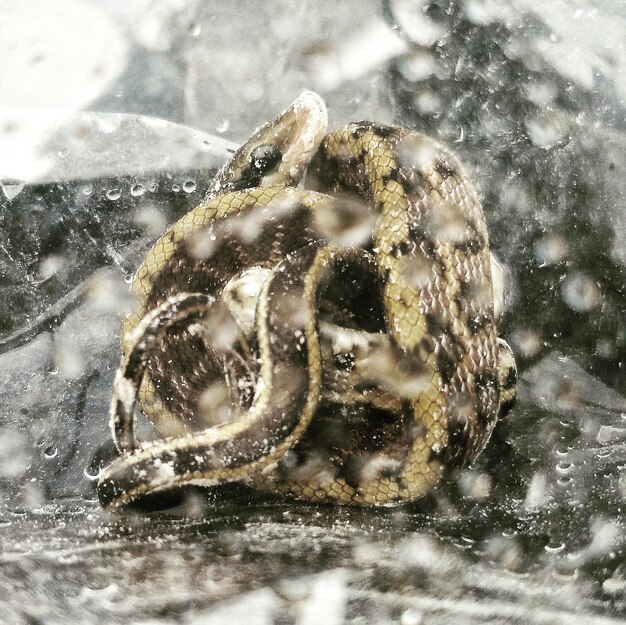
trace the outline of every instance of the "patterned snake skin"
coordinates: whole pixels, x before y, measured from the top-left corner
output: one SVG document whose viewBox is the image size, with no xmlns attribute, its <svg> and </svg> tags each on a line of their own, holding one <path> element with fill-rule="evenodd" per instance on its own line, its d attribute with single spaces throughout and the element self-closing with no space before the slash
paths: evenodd
<svg viewBox="0 0 626 625">
<path fill-rule="evenodd" d="M 189 484 L 209 486 L 237 480 L 257 488 L 309 500 L 364 504 L 387 504 L 416 499 L 428 493 L 448 469 L 468 465 L 484 447 L 497 420 L 509 411 L 515 399 L 515 363 L 509 346 L 496 335 L 502 285 L 491 279 L 498 266 L 490 254 L 487 230 L 477 194 L 458 160 L 438 143 L 413 131 L 369 122 L 352 123 L 326 135 L 326 109 L 320 97 L 307 91 L 278 117 L 255 133 L 219 171 L 203 203 L 170 227 L 149 252 L 133 280 L 137 309 L 125 319 L 122 331 L 122 362 L 116 376 L 110 422 L 119 457 L 103 470 L 97 486 L 104 507 L 118 509 L 143 497 Z M 136 444 L 133 429 L 137 400 L 158 434 L 154 440 Z"/>
</svg>

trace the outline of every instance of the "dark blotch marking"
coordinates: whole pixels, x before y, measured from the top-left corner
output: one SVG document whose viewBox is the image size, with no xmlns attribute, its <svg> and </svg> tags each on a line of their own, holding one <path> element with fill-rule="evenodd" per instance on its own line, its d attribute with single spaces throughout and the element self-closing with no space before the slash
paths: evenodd
<svg viewBox="0 0 626 625">
<path fill-rule="evenodd" d="M 334 188 L 340 179 L 341 175 L 338 162 L 333 158 L 329 158 L 326 148 L 323 144 L 313 159 L 308 169 L 307 178 L 307 187 L 317 191 L 322 191 Z"/>
<path fill-rule="evenodd" d="M 349 486 L 358 490 L 362 480 L 364 470 L 369 462 L 376 462 L 376 459 L 368 455 L 363 455 L 355 454 L 347 458 L 341 469 L 341 475 Z M 377 471 L 375 477 L 378 479 L 388 479 L 397 480 L 398 476 L 398 472 L 402 467 L 401 463 L 390 463 L 389 465 L 381 466 L 379 471 Z"/>
<path fill-rule="evenodd" d="M 414 248 L 408 241 L 400 241 L 402 242 L 392 244 L 390 249 L 390 253 L 396 258 L 398 258 L 407 254 Z"/>
<path fill-rule="evenodd" d="M 351 139 L 356 140 L 365 132 L 371 131 L 379 137 L 385 139 L 392 137 L 397 137 L 399 129 L 397 127 L 388 125 L 374 123 L 365 121 L 351 123 Z"/>
<path fill-rule="evenodd" d="M 400 167 L 394 167 L 389 173 L 382 176 L 381 179 L 385 187 L 389 181 L 395 181 L 402 189 L 404 194 L 409 198 L 413 197 L 414 186 L 414 182 L 404 169 Z M 425 180 L 423 184 L 426 184 Z"/>
<path fill-rule="evenodd" d="M 443 349 L 437 356 L 437 367 L 444 384 L 449 384 L 457 371 L 457 362 Z"/>
<path fill-rule="evenodd" d="M 354 389 L 356 392 L 363 393 L 379 390 L 379 386 L 374 383 L 368 382 L 361 382 L 355 384 Z"/>
<path fill-rule="evenodd" d="M 355 360 L 354 354 L 350 353 L 343 353 L 339 354 L 334 354 L 334 363 L 337 369 L 342 370 L 349 372 L 354 368 Z"/>
<path fill-rule="evenodd" d="M 448 451 L 448 456 L 446 466 L 453 468 L 459 467 L 464 464 L 468 450 L 472 448 L 472 444 L 469 438 L 469 433 L 464 423 L 454 419 L 448 425 L 448 443 L 446 447 Z"/>
<path fill-rule="evenodd" d="M 370 123 L 369 126 L 375 134 L 384 139 L 396 136 L 398 132 L 397 128 L 393 126 L 380 124 L 375 124 Z"/>
<path fill-rule="evenodd" d="M 485 241 L 482 235 L 481 235 L 472 228 L 472 230 L 465 241 L 455 243 L 455 249 L 473 255 L 482 251 L 485 247 Z"/>
<path fill-rule="evenodd" d="M 516 386 L 518 378 L 517 371 L 516 367 L 509 367 L 507 378 L 504 383 L 502 388 L 507 390 L 512 388 Z"/>
<path fill-rule="evenodd" d="M 239 290 L 235 289 L 231 291 L 231 296 L 233 301 L 237 303 L 241 303 L 243 301 L 240 293 Z"/>
<path fill-rule="evenodd" d="M 496 374 L 492 371 L 481 371 L 476 374 L 475 394 L 477 399 L 475 412 L 477 421 L 481 426 L 485 426 L 493 421 L 494 414 L 493 409 L 493 401 L 495 401 L 496 394 L 499 390 L 499 382 Z"/>
<path fill-rule="evenodd" d="M 460 467 L 465 464 L 468 453 L 472 446 L 467 429 L 463 423 L 453 416 L 450 415 L 447 428 L 448 436 L 448 442 L 444 448 L 439 451 L 430 450 L 428 461 L 429 463 L 436 460 L 447 468 L 452 469 Z"/>
<path fill-rule="evenodd" d="M 444 384 L 449 384 L 457 372 L 458 364 L 462 359 L 464 354 L 464 350 L 462 346 L 451 332 L 445 327 L 440 319 L 431 314 L 426 314 L 427 328 L 427 334 L 433 337 L 442 345 L 437 356 L 437 367 Z"/>
<path fill-rule="evenodd" d="M 473 334 L 475 334 L 489 326 L 491 322 L 491 317 L 488 315 L 473 315 L 468 318 L 468 327 Z M 465 307 L 463 303 L 459 301 L 457 301 L 460 311 Z"/>
<path fill-rule="evenodd" d="M 415 245 L 420 247 L 426 259 L 432 261 L 436 258 L 435 249 L 435 241 L 431 234 L 418 219 L 411 219 L 408 225 L 408 239 Z"/>
<path fill-rule="evenodd" d="M 500 405 L 498 413 L 498 418 L 501 419 L 505 418 L 510 412 L 516 404 L 516 397 L 508 400 Z"/>
<path fill-rule="evenodd" d="M 489 371 L 480 371 L 475 375 L 476 385 L 477 390 L 482 389 L 493 388 L 497 387 L 498 383 L 497 377 L 494 372 L 487 370 Z"/>
<path fill-rule="evenodd" d="M 456 170 L 448 167 L 446 163 L 442 160 L 438 159 L 435 165 L 435 171 L 445 180 L 452 177 L 457 177 L 458 175 Z"/>
</svg>

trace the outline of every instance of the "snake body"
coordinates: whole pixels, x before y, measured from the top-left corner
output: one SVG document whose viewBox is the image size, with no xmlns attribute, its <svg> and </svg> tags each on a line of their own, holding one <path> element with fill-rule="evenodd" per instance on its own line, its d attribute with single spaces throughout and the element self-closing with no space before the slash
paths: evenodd
<svg viewBox="0 0 626 625">
<path fill-rule="evenodd" d="M 491 256 L 486 225 L 476 192 L 457 158 L 432 139 L 406 129 L 367 122 L 351 123 L 326 135 L 326 109 L 320 97 L 307 91 L 279 116 L 256 132 L 219 171 L 203 203 L 168 229 L 149 252 L 132 283 L 138 308 L 123 321 L 122 361 L 116 377 L 111 413 L 112 432 L 120 455 L 103 470 L 97 486 L 104 507 L 119 508 L 142 497 L 188 484 L 214 485 L 239 479 L 262 489 L 316 501 L 332 500 L 356 504 L 386 504 L 415 499 L 428 493 L 448 469 L 469 464 L 484 447 L 498 418 L 509 411 L 515 397 L 515 364 L 509 346 L 497 336 Z M 136 399 L 162 438 L 137 444 L 132 433 Z"/>
</svg>

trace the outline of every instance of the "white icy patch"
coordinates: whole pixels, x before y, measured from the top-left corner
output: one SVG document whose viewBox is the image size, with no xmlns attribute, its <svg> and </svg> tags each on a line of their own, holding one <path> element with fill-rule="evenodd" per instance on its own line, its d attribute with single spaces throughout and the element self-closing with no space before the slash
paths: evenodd
<svg viewBox="0 0 626 625">
<path fill-rule="evenodd" d="M 167 170 L 217 168 L 235 148 L 234 144 L 221 138 L 192 130 L 185 126 L 153 118 L 124 114 L 52 111 L 48 110 L 22 110 L 3 108 L 0 97 L 0 142 L 3 148 L 0 152 L 0 183 L 3 195 L 10 199 L 18 195 L 25 183 L 42 183 L 63 180 L 87 180 L 92 178 L 147 174 Z M 143 190 L 134 184 L 128 191 L 132 195 L 141 195 Z M 84 193 L 88 196 L 93 190 L 85 186 Z"/>
<path fill-rule="evenodd" d="M 0 80 L 0 108 L 41 107 L 77 110 L 103 93 L 125 68 L 129 45 L 108 14 L 95 3 L 87 3 L 74 0 L 59 0 L 53 3 L 42 3 L 35 0 L 22 0 L 18 2 L 3 2 L 2 7 L 2 20 L 5 26 L 0 37 L 0 58 L 5 59 Z"/>
<path fill-rule="evenodd" d="M 305 56 L 305 64 L 307 72 L 317 88 L 323 91 L 330 91 L 338 87 L 345 82 L 354 80 L 366 75 L 390 60 L 405 53 L 407 49 L 407 44 L 381 20 L 377 19 L 364 25 L 351 35 L 346 37 L 342 43 L 319 50 L 315 49 L 308 52 Z"/>
<path fill-rule="evenodd" d="M 232 625 L 236 623 L 246 623 L 246 625 L 274 625 L 276 614 L 288 603 L 298 625 L 340 625 L 345 622 L 344 618 L 347 590 L 346 586 L 347 574 L 343 569 L 335 569 L 316 575 L 303 576 L 297 579 L 285 579 L 284 583 L 278 582 L 276 590 L 267 588 L 245 593 L 234 599 L 214 606 L 198 614 L 188 621 L 189 625 Z"/>
<path fill-rule="evenodd" d="M 16 478 L 22 476 L 28 469 L 30 462 L 28 450 L 29 442 L 25 434 L 16 430 L 6 428 L 0 431 L 0 478 L 5 479 Z"/>
<path fill-rule="evenodd" d="M 600 12 L 595 3 L 589 0 L 579 0 L 573 3 L 568 0 L 553 0 L 549 2 L 539 2 L 535 0 L 519 0 L 515 5 L 515 14 L 520 15 L 526 12 L 534 13 L 549 28 L 550 34 L 539 36 L 533 40 L 532 51 L 513 50 L 517 45 L 513 43 L 512 50 L 513 56 L 526 57 L 532 64 L 532 53 L 538 52 L 558 73 L 584 88 L 590 90 L 594 88 L 594 72 L 600 72 L 613 82 L 622 97 L 626 97 L 626 72 L 622 71 L 626 64 L 626 20 L 623 13 L 619 14 L 618 3 L 615 4 L 615 14 L 611 15 L 610 10 Z M 489 3 L 494 18 L 509 24 L 512 14 L 511 7 L 504 3 Z M 474 6 L 480 3 L 473 3 L 469 6 Z"/>
</svg>

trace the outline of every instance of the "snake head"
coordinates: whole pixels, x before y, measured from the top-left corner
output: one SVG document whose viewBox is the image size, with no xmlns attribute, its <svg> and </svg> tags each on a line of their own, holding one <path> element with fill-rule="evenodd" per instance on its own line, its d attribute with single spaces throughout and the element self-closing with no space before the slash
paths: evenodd
<svg viewBox="0 0 626 625">
<path fill-rule="evenodd" d="M 207 193 L 205 202 L 215 195 L 260 186 L 296 186 L 300 181 L 310 161 L 322 140 L 327 128 L 327 113 L 325 105 L 320 96 L 307 90 L 301 94 L 290 106 L 273 120 L 263 126 L 237 150 L 218 172 Z"/>
</svg>

